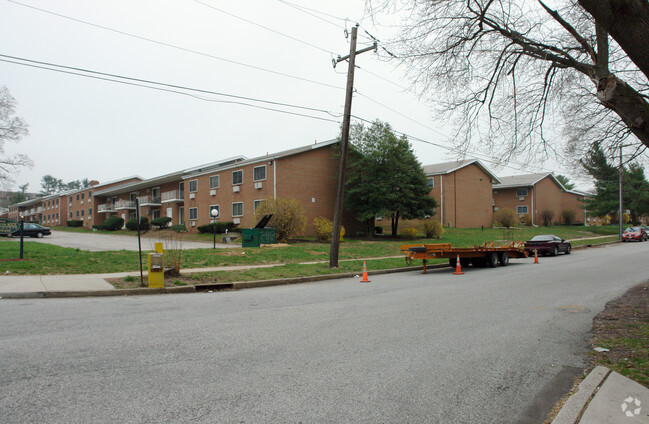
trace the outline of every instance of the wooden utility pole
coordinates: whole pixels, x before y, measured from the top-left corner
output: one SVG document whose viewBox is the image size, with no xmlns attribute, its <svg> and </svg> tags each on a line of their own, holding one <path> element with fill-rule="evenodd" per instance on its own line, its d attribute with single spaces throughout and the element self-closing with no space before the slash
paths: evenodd
<svg viewBox="0 0 649 424">
<path fill-rule="evenodd" d="M 333 60 L 334 68 L 337 63 L 349 59 L 346 92 L 340 150 L 340 158 L 337 189 L 334 213 L 332 236 L 330 251 L 330 268 L 338 267 L 338 262 L 340 231 L 342 217 L 346 168 L 348 144 L 349 140 L 350 125 L 355 63 L 355 56 L 364 52 L 377 49 L 376 41 L 373 46 L 361 50 L 357 52 L 356 48 L 358 24 L 352 28 L 350 44 L 350 52 L 348 56 L 338 58 Z"/>
</svg>

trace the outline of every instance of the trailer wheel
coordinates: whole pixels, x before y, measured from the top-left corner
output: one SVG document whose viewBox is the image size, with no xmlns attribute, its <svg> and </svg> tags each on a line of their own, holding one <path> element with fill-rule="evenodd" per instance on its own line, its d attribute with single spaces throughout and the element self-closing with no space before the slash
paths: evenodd
<svg viewBox="0 0 649 424">
<path fill-rule="evenodd" d="M 509 254 L 506 252 L 502 252 L 499 256 L 499 264 L 502 266 L 507 266 L 509 262 Z"/>
<path fill-rule="evenodd" d="M 486 260 L 489 267 L 495 267 L 498 263 L 498 256 L 496 252 L 491 252 L 486 256 Z"/>
<path fill-rule="evenodd" d="M 461 257 L 460 260 L 460 264 L 462 268 L 465 268 L 469 266 L 471 261 L 470 262 L 470 258 L 465 258 Z"/>
<path fill-rule="evenodd" d="M 451 257 L 453 258 L 449 258 L 449 265 L 452 267 L 456 267 L 457 265 L 457 258 L 455 257 Z"/>
</svg>

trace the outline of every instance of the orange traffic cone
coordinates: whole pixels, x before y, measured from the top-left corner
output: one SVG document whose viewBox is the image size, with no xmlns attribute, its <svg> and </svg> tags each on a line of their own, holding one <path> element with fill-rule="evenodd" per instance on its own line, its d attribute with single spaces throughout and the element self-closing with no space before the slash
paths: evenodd
<svg viewBox="0 0 649 424">
<path fill-rule="evenodd" d="M 535 255 L 534 256 L 534 264 L 539 264 L 538 255 L 538 253 L 536 249 L 534 251 Z"/>
<path fill-rule="evenodd" d="M 459 255 L 457 255 L 456 266 L 456 271 L 452 274 L 455 275 L 463 275 L 464 273 L 461 269 L 460 259 Z"/>
<path fill-rule="evenodd" d="M 359 282 L 370 282 L 370 280 L 368 278 L 367 270 L 366 266 L 366 262 L 364 261 L 363 265 L 363 269 L 362 280 Z"/>
</svg>

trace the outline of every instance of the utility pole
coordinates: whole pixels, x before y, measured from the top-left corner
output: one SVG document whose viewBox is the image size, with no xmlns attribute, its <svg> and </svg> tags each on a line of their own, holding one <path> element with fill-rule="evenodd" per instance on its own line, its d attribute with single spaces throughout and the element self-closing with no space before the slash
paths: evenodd
<svg viewBox="0 0 649 424">
<path fill-rule="evenodd" d="M 330 252 L 330 268 L 338 267 L 338 262 L 340 231 L 342 216 L 347 155 L 350 127 L 352 97 L 353 93 L 354 72 L 355 66 L 355 56 L 364 52 L 377 49 L 376 41 L 373 46 L 361 50 L 357 52 L 356 48 L 358 24 L 352 28 L 350 44 L 350 52 L 348 56 L 333 59 L 333 66 L 340 62 L 349 59 L 346 92 L 340 150 L 340 158 L 338 178 L 333 224 L 332 237 Z"/>
<path fill-rule="evenodd" d="M 619 215 L 618 219 L 619 223 L 619 239 L 622 240 L 623 230 L 623 159 L 622 150 L 624 146 L 620 144 L 619 168 Z"/>
</svg>

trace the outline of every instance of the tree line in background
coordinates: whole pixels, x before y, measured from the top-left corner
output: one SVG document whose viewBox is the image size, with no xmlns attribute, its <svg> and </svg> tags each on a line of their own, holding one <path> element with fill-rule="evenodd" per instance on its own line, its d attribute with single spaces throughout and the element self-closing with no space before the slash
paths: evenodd
<svg viewBox="0 0 649 424">
<path fill-rule="evenodd" d="M 54 177 L 48 174 L 41 178 L 41 188 L 40 195 L 46 195 L 58 193 L 70 190 L 75 190 L 90 187 L 90 181 L 87 177 L 81 180 L 76 180 L 65 183 L 60 179 Z"/>
</svg>

